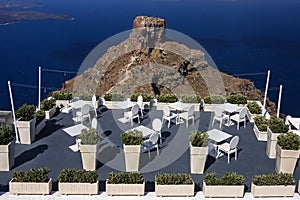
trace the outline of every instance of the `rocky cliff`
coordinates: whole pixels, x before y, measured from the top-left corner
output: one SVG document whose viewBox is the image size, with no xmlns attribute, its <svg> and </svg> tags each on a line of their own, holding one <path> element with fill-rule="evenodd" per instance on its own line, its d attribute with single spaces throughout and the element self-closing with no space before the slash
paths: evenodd
<svg viewBox="0 0 300 200">
<path fill-rule="evenodd" d="M 255 100 L 263 100 L 263 93 L 256 88 L 254 83 L 249 80 L 237 78 L 221 72 L 205 59 L 205 53 L 200 49 L 191 49 L 186 45 L 166 37 L 166 22 L 164 19 L 144 16 L 137 16 L 133 23 L 133 29 L 129 36 L 129 38 L 118 44 L 109 48 L 103 56 L 98 59 L 96 65 L 86 70 L 81 74 L 70 80 L 65 82 L 63 90 L 72 91 L 78 95 L 84 93 L 102 95 L 108 92 L 117 92 L 129 96 L 134 92 L 142 92 L 152 94 L 161 94 L 173 92 L 177 95 L 186 94 L 196 94 L 202 96 L 214 95 L 219 94 L 224 95 L 240 93 L 246 95 L 248 99 Z M 275 104 L 268 100 L 268 109 L 270 113 L 275 113 Z"/>
</svg>

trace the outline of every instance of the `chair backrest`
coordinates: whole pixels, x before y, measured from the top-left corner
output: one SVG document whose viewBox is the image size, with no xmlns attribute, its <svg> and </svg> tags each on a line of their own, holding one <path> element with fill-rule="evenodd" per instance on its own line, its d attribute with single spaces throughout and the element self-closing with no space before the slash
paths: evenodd
<svg viewBox="0 0 300 200">
<path fill-rule="evenodd" d="M 236 148 L 239 142 L 239 136 L 235 136 L 231 139 L 230 144 L 230 149 L 232 149 Z"/>
<path fill-rule="evenodd" d="M 143 98 L 140 94 L 137 99 L 138 104 L 139 103 L 142 103 L 143 102 Z"/>
<path fill-rule="evenodd" d="M 154 133 L 153 132 L 149 138 L 149 140 L 152 144 L 156 144 L 158 142 L 159 136 L 157 132 Z"/>
<path fill-rule="evenodd" d="M 86 104 L 82 106 L 81 111 L 82 115 L 89 114 L 89 113 L 91 110 L 91 106 L 88 104 Z"/>
<path fill-rule="evenodd" d="M 246 117 L 247 113 L 247 108 L 245 107 L 243 107 L 239 113 L 239 117 L 240 119 L 244 119 Z"/>
<path fill-rule="evenodd" d="M 189 117 L 193 116 L 195 108 L 195 106 L 193 105 L 191 105 L 188 111 L 188 115 Z"/>
<path fill-rule="evenodd" d="M 152 129 L 155 131 L 160 132 L 162 127 L 162 121 L 160 119 L 156 118 L 155 118 L 152 123 Z"/>
<path fill-rule="evenodd" d="M 139 107 L 136 103 L 132 108 L 132 114 L 133 116 L 138 114 L 139 110 Z"/>
<path fill-rule="evenodd" d="M 215 107 L 214 111 L 215 115 L 215 116 L 220 117 L 222 117 L 223 113 L 223 109 L 220 107 Z"/>
<path fill-rule="evenodd" d="M 163 116 L 164 116 L 167 117 L 165 116 L 170 116 L 170 110 L 168 106 L 166 105 L 164 105 L 163 110 Z"/>
<path fill-rule="evenodd" d="M 93 118 L 91 124 L 91 128 L 93 128 L 97 130 L 98 122 L 96 118 Z"/>
<path fill-rule="evenodd" d="M 92 104 L 95 109 L 96 107 L 96 98 L 95 93 L 92 97 Z"/>
</svg>

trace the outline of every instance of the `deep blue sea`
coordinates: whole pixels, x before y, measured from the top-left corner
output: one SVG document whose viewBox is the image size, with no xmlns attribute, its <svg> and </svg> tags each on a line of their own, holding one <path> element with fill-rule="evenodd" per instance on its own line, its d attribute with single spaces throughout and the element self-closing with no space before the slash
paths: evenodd
<svg viewBox="0 0 300 200">
<path fill-rule="evenodd" d="M 201 44 L 208 52 L 220 70 L 229 74 L 238 74 L 264 72 L 270 69 L 271 73 L 269 97 L 277 103 L 279 84 L 283 85 L 281 112 L 295 116 L 300 116 L 300 15 L 300 0 L 294 0 L 160 0 L 74 0 L 70 1 L 64 0 L 35 0 L 42 3 L 41 7 L 32 8 L 36 10 L 55 13 L 67 14 L 74 17 L 74 21 L 43 20 L 25 21 L 0 27 L 0 109 L 10 110 L 10 104 L 8 92 L 7 81 L 18 84 L 38 85 L 38 66 L 48 69 L 56 69 L 77 72 L 83 60 L 94 47 L 111 36 L 132 28 L 133 19 L 138 15 L 144 15 L 161 17 L 167 19 L 167 28 L 186 34 Z M 25 102 L 37 105 L 37 89 L 13 85 L 13 94 L 16 109 Z M 70 79 L 74 74 L 43 72 L 43 86 L 60 88 L 63 81 Z M 240 76 L 253 80 L 258 88 L 263 89 L 265 85 L 266 75 L 257 75 L 255 76 Z M 43 95 L 45 98 L 49 90 L 43 91 Z"/>
</svg>

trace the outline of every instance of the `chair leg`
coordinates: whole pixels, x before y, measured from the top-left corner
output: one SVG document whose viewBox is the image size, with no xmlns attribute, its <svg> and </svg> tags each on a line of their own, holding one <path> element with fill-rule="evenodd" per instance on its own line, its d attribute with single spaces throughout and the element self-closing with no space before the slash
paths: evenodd
<svg viewBox="0 0 300 200">
<path fill-rule="evenodd" d="M 172 120 L 169 119 L 168 125 L 168 129 L 170 126 L 170 121 Z"/>
<path fill-rule="evenodd" d="M 140 119 L 138 115 L 138 124 L 140 124 Z"/>
<path fill-rule="evenodd" d="M 246 128 L 246 118 L 244 121 L 244 128 Z"/>
<path fill-rule="evenodd" d="M 237 160 L 237 148 L 235 151 L 235 160 Z"/>
<path fill-rule="evenodd" d="M 222 120 L 220 120 L 219 123 L 219 127 L 221 130 L 222 124 Z"/>
<path fill-rule="evenodd" d="M 157 155 L 159 155 L 159 151 L 158 144 L 157 145 Z"/>
<path fill-rule="evenodd" d="M 133 118 L 131 118 L 131 126 L 133 126 Z"/>
<path fill-rule="evenodd" d="M 240 123 L 238 121 L 237 123 L 237 130 L 239 130 L 239 127 Z"/>
<path fill-rule="evenodd" d="M 148 147 L 148 156 L 150 160 L 150 149 Z"/>
<path fill-rule="evenodd" d="M 228 160 L 228 165 L 230 161 L 230 154 L 231 153 L 227 152 Z"/>
</svg>

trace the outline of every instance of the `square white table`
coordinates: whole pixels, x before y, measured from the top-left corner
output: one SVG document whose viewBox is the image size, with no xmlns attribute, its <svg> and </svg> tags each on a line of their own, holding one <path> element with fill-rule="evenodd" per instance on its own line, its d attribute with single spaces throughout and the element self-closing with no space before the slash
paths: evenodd
<svg viewBox="0 0 300 200">
<path fill-rule="evenodd" d="M 147 138 L 150 137 L 151 134 L 155 133 L 155 131 L 145 126 L 141 125 L 140 126 L 130 129 L 129 131 L 137 130 L 142 132 L 143 134 L 143 138 Z"/>
<path fill-rule="evenodd" d="M 183 103 L 179 101 L 176 102 L 172 103 L 171 102 L 168 106 L 176 110 L 177 111 L 176 124 L 177 125 L 184 122 L 184 121 L 180 119 L 179 112 L 184 110 L 188 108 L 190 106 L 187 104 Z"/>
<path fill-rule="evenodd" d="M 227 124 L 224 125 L 229 126 L 231 125 L 230 118 L 230 117 L 232 114 L 240 111 L 242 107 L 238 106 L 234 104 L 228 103 L 226 103 L 220 106 L 224 112 L 228 113 L 228 120 Z"/>
<path fill-rule="evenodd" d="M 64 129 L 62 130 L 71 136 L 71 137 L 78 136 L 84 128 L 85 129 L 89 128 L 81 124 L 78 124 Z M 76 138 L 76 143 L 72 145 L 69 146 L 69 147 L 72 151 L 77 152 L 79 149 L 79 145 L 77 141 L 77 140 Z"/>
<path fill-rule="evenodd" d="M 217 148 L 216 144 L 225 140 L 232 137 L 233 136 L 229 134 L 217 129 L 214 129 L 207 131 L 207 133 L 209 137 L 209 139 L 214 141 L 214 152 L 211 153 L 211 150 L 209 154 L 214 156 L 214 157 L 218 156 L 216 154 L 216 146 Z"/>
<path fill-rule="evenodd" d="M 127 123 L 129 121 L 128 114 L 126 114 L 130 111 L 128 110 L 135 105 L 135 102 L 132 102 L 128 100 L 122 102 L 120 102 L 116 104 L 115 105 L 120 108 L 125 110 L 124 112 L 124 116 L 123 118 L 119 118 L 118 120 L 123 123 Z"/>
<path fill-rule="evenodd" d="M 68 104 L 69 106 L 75 109 L 79 109 L 84 105 L 88 103 L 82 100 L 77 100 L 79 101 L 72 102 Z"/>
</svg>

